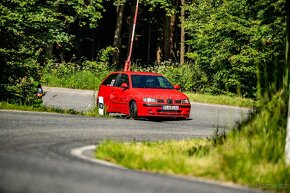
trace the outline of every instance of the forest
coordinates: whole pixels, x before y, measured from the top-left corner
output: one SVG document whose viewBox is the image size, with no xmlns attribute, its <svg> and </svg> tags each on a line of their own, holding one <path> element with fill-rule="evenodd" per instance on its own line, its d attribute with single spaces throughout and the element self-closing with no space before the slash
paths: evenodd
<svg viewBox="0 0 290 193">
<path fill-rule="evenodd" d="M 140 0 L 139 9 L 132 58 L 133 69 L 138 70 L 154 71 L 163 73 L 172 81 L 181 85 L 184 91 L 237 96 L 258 100 L 279 90 L 285 85 L 287 66 L 285 61 L 286 37 L 286 25 L 287 13 L 285 0 Z M 102 78 L 110 71 L 123 69 L 124 61 L 126 60 L 132 27 L 136 1 L 130 0 L 19 0 L 2 0 L 0 4 L 0 34 L 2 38 L 0 45 L 0 100 L 12 103 L 35 104 L 34 86 L 40 82 L 49 84 L 49 75 L 53 74 L 54 78 L 71 76 L 72 72 L 87 71 L 82 76 L 96 77 L 93 84 L 97 85 Z"/>
</svg>

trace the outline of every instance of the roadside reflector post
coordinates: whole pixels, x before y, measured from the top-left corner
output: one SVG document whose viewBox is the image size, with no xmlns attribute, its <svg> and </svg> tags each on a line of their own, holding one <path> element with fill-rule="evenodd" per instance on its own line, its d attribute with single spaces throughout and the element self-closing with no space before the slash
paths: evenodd
<svg viewBox="0 0 290 193">
<path fill-rule="evenodd" d="M 98 102 L 98 109 L 99 115 L 104 115 L 104 98 L 100 96 L 99 95 Z"/>
</svg>

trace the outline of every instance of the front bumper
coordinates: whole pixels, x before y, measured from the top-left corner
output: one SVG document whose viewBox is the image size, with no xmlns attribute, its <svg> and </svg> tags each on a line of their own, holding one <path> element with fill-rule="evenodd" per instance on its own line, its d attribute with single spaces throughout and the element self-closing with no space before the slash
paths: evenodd
<svg viewBox="0 0 290 193">
<path fill-rule="evenodd" d="M 191 105 L 189 104 L 155 104 L 143 103 L 142 106 L 138 107 L 138 116 L 145 117 L 166 117 L 185 118 L 189 118 L 190 114 Z M 163 110 L 163 106 L 177 106 L 179 107 L 178 110 Z"/>
</svg>

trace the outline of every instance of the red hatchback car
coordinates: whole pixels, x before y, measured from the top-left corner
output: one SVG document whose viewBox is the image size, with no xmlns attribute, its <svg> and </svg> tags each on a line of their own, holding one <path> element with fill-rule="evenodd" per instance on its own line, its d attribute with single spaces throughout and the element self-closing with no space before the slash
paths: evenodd
<svg viewBox="0 0 290 193">
<path fill-rule="evenodd" d="M 137 72 L 127 71 L 125 72 L 113 72 L 104 79 L 100 86 L 97 99 L 98 106 L 100 115 L 104 115 L 106 113 L 119 113 L 128 115 L 133 118 L 142 117 L 166 117 L 184 119 L 189 118 L 191 106 L 188 97 L 177 90 L 180 88 L 178 85 L 174 86 L 163 76 L 161 74 L 144 72 Z"/>
</svg>

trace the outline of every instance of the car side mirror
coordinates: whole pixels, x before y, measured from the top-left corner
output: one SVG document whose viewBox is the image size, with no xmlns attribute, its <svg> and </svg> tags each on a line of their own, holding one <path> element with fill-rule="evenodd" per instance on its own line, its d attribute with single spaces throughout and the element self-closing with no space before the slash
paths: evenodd
<svg viewBox="0 0 290 193">
<path fill-rule="evenodd" d="M 179 90 L 181 87 L 179 85 L 175 85 L 174 88 L 174 89 Z"/>
<path fill-rule="evenodd" d="M 129 88 L 128 84 L 126 83 L 122 83 L 121 85 L 121 89 L 122 88 L 126 89 Z"/>
</svg>

